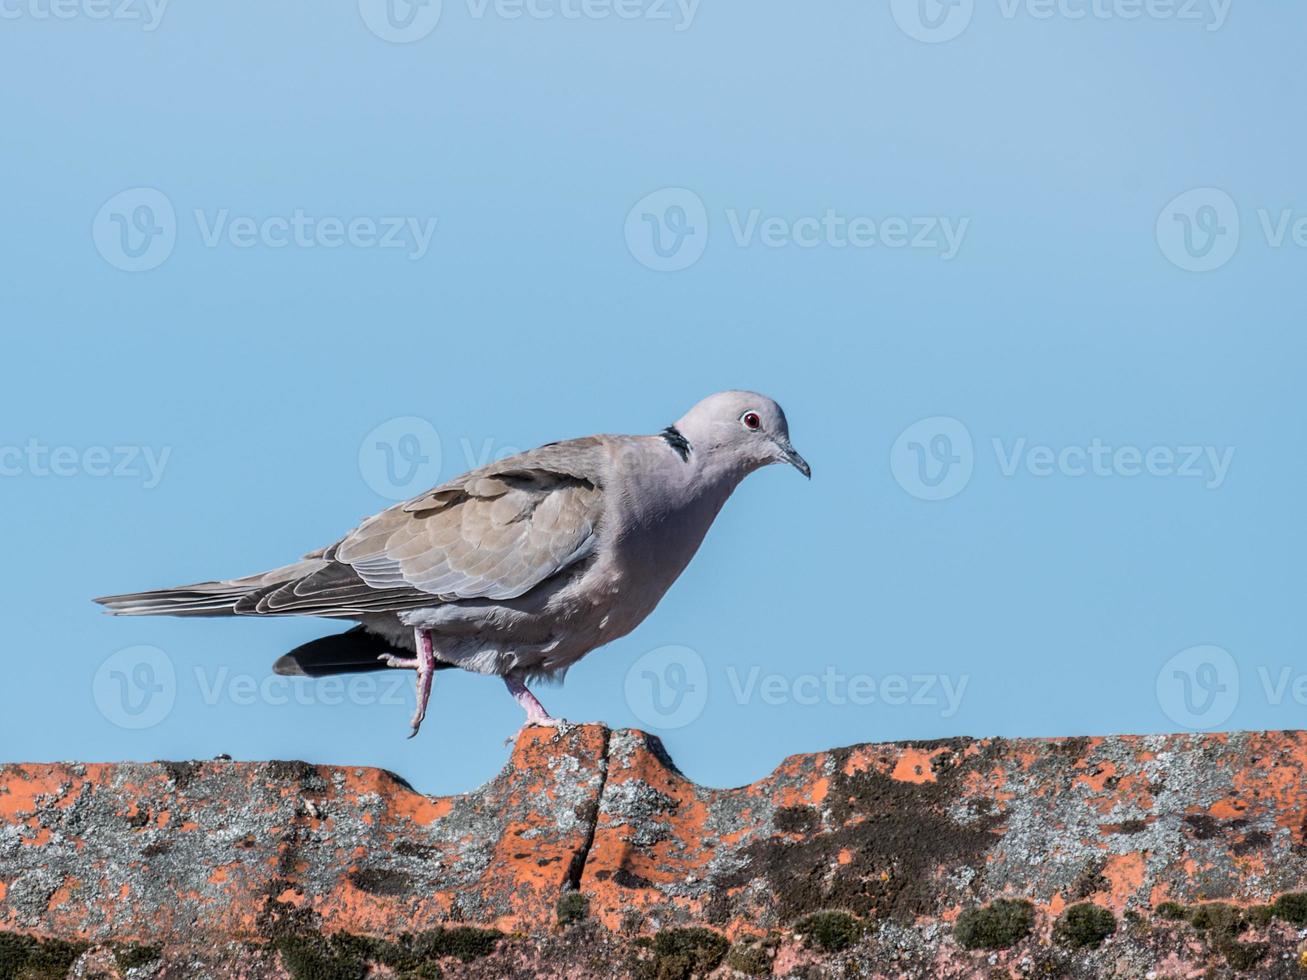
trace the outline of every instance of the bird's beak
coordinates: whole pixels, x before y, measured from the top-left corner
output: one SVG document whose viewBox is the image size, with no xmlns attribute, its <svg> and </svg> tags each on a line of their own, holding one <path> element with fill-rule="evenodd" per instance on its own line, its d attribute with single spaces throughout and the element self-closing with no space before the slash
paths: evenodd
<svg viewBox="0 0 1307 980">
<path fill-rule="evenodd" d="M 779 445 L 780 453 L 780 458 L 784 461 L 789 463 L 802 473 L 807 478 L 811 479 L 811 468 L 805 459 L 787 441 Z"/>
</svg>

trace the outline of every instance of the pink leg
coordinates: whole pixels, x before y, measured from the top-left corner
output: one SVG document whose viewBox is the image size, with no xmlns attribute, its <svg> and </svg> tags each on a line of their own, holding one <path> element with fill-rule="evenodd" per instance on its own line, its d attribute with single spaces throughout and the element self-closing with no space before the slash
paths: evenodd
<svg viewBox="0 0 1307 980">
<path fill-rule="evenodd" d="M 417 670 L 417 707 L 411 722 L 411 738 L 416 736 L 425 717 L 432 686 L 435 659 L 431 635 L 428 630 L 418 628 L 414 631 L 417 656 L 414 664 Z"/>
<path fill-rule="evenodd" d="M 562 723 L 562 719 L 553 718 L 535 696 L 530 692 L 522 681 L 513 677 L 505 676 L 504 681 L 510 693 L 526 713 L 527 718 L 526 722 L 527 726 L 535 725 L 549 727 L 557 727 Z"/>
</svg>

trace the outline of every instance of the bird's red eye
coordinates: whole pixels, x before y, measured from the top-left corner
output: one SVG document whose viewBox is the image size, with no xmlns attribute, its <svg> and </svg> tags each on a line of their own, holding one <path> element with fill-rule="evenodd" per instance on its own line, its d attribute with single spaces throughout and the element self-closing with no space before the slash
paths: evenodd
<svg viewBox="0 0 1307 980">
<path fill-rule="evenodd" d="M 748 430 L 756 430 L 760 429 L 762 424 L 760 416 L 755 412 L 750 411 L 745 413 L 741 418 L 742 423 Z"/>
</svg>

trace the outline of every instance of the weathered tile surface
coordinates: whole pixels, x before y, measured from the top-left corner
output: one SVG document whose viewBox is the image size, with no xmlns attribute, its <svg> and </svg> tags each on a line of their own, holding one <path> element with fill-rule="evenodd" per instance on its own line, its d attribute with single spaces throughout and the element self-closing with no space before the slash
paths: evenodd
<svg viewBox="0 0 1307 980">
<path fill-rule="evenodd" d="M 287 942 L 327 943 L 332 934 L 389 938 L 467 925 L 505 933 L 490 955 L 440 961 L 446 976 L 587 976 L 600 965 L 614 975 L 675 976 L 687 964 L 648 939 L 678 928 L 707 927 L 735 944 L 728 962 L 794 976 L 1182 976 L 1242 969 L 1258 976 L 1307 976 L 1304 941 L 1289 898 L 1276 915 L 1256 907 L 1307 889 L 1307 736 L 1300 732 L 1028 740 L 970 740 L 857 746 L 790 758 L 765 779 L 738 789 L 709 789 L 685 780 L 654 738 L 641 732 L 577 726 L 523 735 L 503 772 L 473 794 L 427 798 L 382 770 L 271 762 L 0 766 L 0 979 L 16 936 L 56 937 L 90 945 L 77 970 L 115 976 L 110 946 L 128 942 L 163 946 L 161 976 L 298 976 Z M 1033 929 L 1008 949 L 972 951 L 959 946 L 958 919 L 1002 897 L 1030 901 Z M 1098 948 L 1069 948 L 1053 925 L 1068 906 L 1088 902 L 1110 911 L 1118 930 Z M 825 910 L 849 912 L 858 934 L 849 949 L 828 951 L 793 930 L 805 916 Z M 559 899 L 577 888 L 589 906 L 581 925 L 559 926 Z M 1233 926 L 1208 911 L 1191 922 L 1168 918 L 1216 901 L 1243 908 Z M 349 965 L 376 952 L 330 949 Z M 389 967 L 358 967 L 384 977 Z"/>
</svg>

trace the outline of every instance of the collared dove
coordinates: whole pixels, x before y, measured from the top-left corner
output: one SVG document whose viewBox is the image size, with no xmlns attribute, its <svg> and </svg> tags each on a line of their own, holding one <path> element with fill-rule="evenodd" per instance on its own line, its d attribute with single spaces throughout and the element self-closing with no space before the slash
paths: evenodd
<svg viewBox="0 0 1307 980">
<path fill-rule="evenodd" d="M 810 477 L 810 467 L 791 445 L 786 417 L 774 400 L 748 391 L 728 391 L 709 396 L 657 436 L 598 435 L 554 443 L 481 467 L 366 520 L 338 542 L 285 567 L 247 577 L 95 599 L 115 615 L 285 615 L 319 616 L 356 621 L 356 628 L 304 644 L 276 661 L 278 674 L 317 676 L 390 668 L 415 669 L 418 707 L 410 725 L 414 736 L 424 719 L 434 670 L 451 667 L 500 676 L 526 714 L 526 725 L 558 725 L 526 686 L 532 679 L 561 677 L 583 655 L 630 632 L 646 618 L 693 557 L 722 505 L 746 475 L 770 463 L 789 463 Z"/>
</svg>

